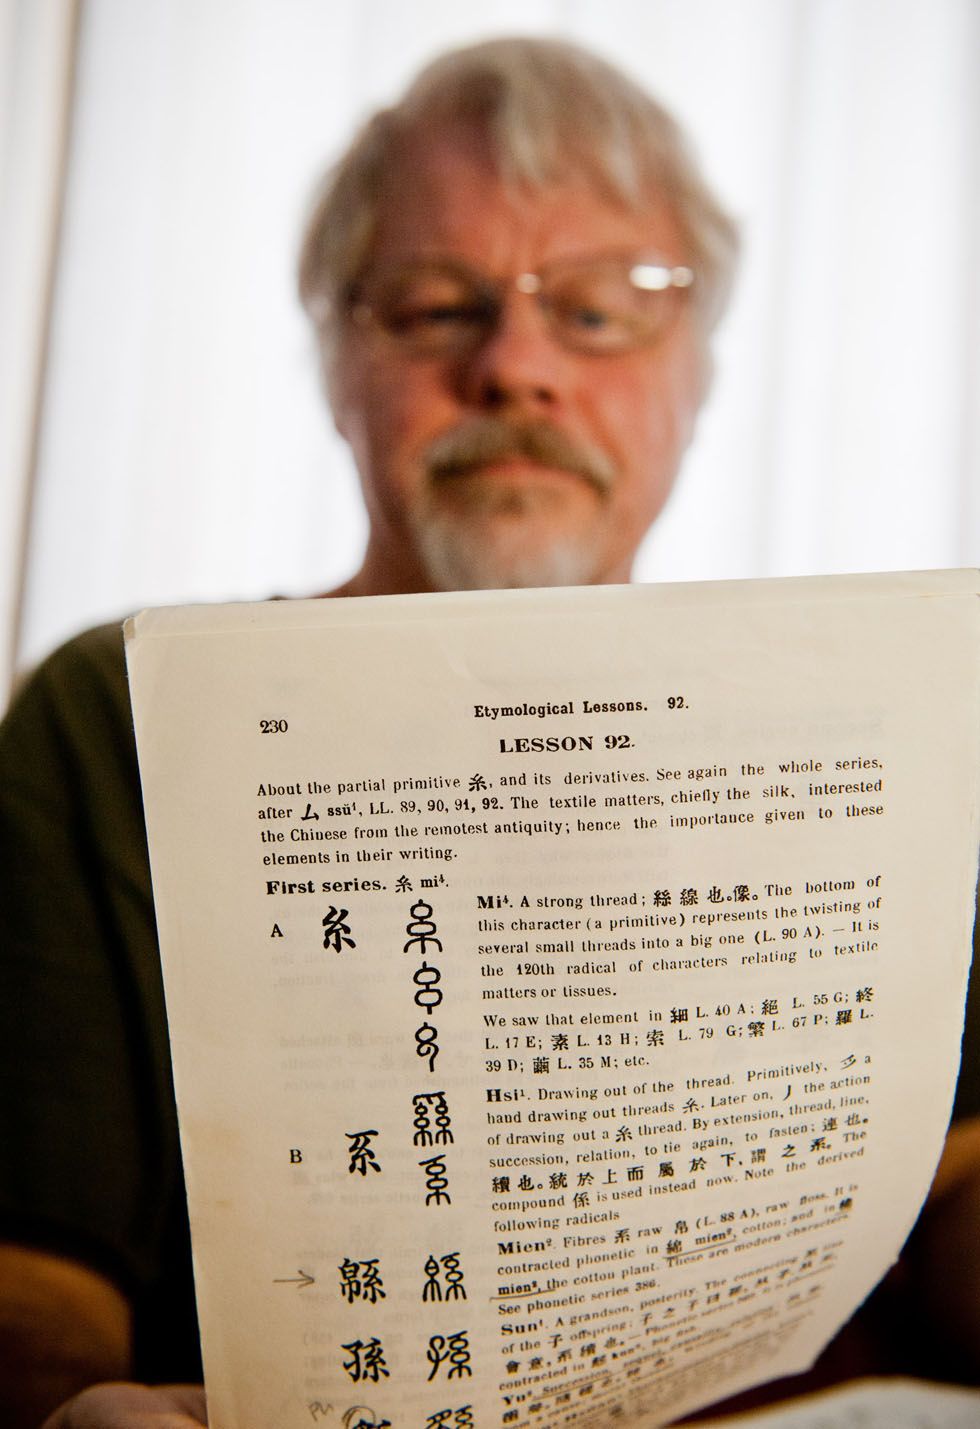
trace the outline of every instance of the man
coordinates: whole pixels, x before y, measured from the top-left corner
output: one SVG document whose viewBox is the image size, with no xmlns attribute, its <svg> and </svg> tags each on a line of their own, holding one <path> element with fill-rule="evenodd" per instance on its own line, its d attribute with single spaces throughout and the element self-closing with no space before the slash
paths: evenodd
<svg viewBox="0 0 980 1429">
<path fill-rule="evenodd" d="M 666 499 L 708 380 L 707 333 L 720 308 L 734 252 L 734 230 L 690 169 L 671 121 L 637 92 L 593 97 L 594 116 L 582 115 L 586 81 L 613 80 L 582 55 L 564 72 L 555 46 L 483 48 L 470 76 L 455 55 L 423 74 L 398 111 L 376 117 L 356 143 L 349 167 L 326 193 L 314 215 L 301 261 L 301 292 L 323 338 L 327 380 L 339 429 L 350 442 L 361 474 L 371 531 L 363 567 L 343 593 L 627 581 L 637 545 Z M 612 104 L 633 104 L 634 147 L 619 151 Z M 629 285 L 630 266 L 649 259 L 643 288 Z M 380 195 L 374 224 L 365 227 L 364 211 Z M 591 117 L 592 144 L 581 142 Z"/>
<path fill-rule="evenodd" d="M 510 40 L 446 56 L 421 75 L 399 106 L 370 122 L 329 182 L 310 223 L 301 262 L 301 295 L 319 331 L 335 421 L 354 451 L 371 521 L 363 566 L 336 595 L 629 580 L 635 550 L 669 493 L 710 378 L 708 336 L 723 304 L 735 248 L 733 227 L 703 186 L 668 116 L 620 75 L 582 51 L 547 42 Z M 3 1001 L 14 1014 L 0 1044 L 13 1071 L 0 1100 L 6 1167 L 0 1191 L 0 1327 L 6 1328 L 8 1425 L 34 1426 L 58 1403 L 47 1429 L 190 1429 L 204 1420 L 199 1391 L 101 1385 L 69 1400 L 84 1385 L 121 1377 L 165 1381 L 197 1377 L 180 1172 L 152 918 L 118 632 L 82 636 L 41 669 L 11 714 L 1 751 L 8 791 L 0 821 L 12 908 L 1 916 L 17 936 Z M 971 1182 L 953 1166 L 949 1173 L 957 1195 Z"/>
</svg>

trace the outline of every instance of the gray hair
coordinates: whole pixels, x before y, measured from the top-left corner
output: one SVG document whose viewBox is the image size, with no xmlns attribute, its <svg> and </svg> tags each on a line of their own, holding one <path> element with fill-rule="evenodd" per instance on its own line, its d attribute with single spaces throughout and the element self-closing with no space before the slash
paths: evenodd
<svg viewBox="0 0 980 1429">
<path fill-rule="evenodd" d="M 736 226 L 709 190 L 675 120 L 639 86 L 607 62 L 571 43 L 538 38 L 501 38 L 446 53 L 423 69 L 397 104 L 372 116 L 336 165 L 325 175 L 311 212 L 299 259 L 299 292 L 302 303 L 323 338 L 330 342 L 348 305 L 352 289 L 369 260 L 384 181 L 406 140 L 424 124 L 469 124 L 487 136 L 500 177 L 506 182 L 541 188 L 574 175 L 626 208 L 641 209 L 655 193 L 667 199 L 697 275 L 696 298 L 702 323 L 708 331 L 722 314 L 730 287 L 738 245 Z"/>
</svg>

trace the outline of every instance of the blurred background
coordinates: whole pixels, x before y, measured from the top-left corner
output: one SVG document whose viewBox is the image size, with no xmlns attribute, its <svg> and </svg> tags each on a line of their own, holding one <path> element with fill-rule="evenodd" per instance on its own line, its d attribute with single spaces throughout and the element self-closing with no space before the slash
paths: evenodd
<svg viewBox="0 0 980 1429">
<path fill-rule="evenodd" d="M 150 604 L 320 593 L 357 567 L 365 529 L 351 464 L 322 404 L 312 341 L 294 295 L 294 257 L 314 180 L 370 109 L 391 98 L 435 51 L 494 34 L 532 31 L 577 39 L 622 65 L 672 108 L 691 133 L 709 178 L 743 226 L 744 254 L 734 304 L 717 337 L 717 377 L 676 494 L 641 555 L 641 579 L 684 580 L 976 564 L 980 558 L 980 6 L 973 0 L 302 0 L 0 0 L 0 706 L 8 678 L 76 630 Z"/>
</svg>

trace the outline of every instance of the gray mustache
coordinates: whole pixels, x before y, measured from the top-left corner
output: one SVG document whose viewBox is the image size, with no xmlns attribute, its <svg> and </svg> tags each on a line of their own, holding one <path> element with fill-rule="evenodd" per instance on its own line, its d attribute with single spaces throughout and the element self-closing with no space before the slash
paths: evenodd
<svg viewBox="0 0 980 1429">
<path fill-rule="evenodd" d="M 459 425 L 434 440 L 426 453 L 426 467 L 436 481 L 461 476 L 488 463 L 521 456 L 543 466 L 565 470 L 582 477 L 604 494 L 613 486 L 617 473 L 612 461 L 600 450 L 571 438 L 549 423 L 541 421 L 515 423 L 502 419 L 489 417 L 474 419 Z"/>
</svg>

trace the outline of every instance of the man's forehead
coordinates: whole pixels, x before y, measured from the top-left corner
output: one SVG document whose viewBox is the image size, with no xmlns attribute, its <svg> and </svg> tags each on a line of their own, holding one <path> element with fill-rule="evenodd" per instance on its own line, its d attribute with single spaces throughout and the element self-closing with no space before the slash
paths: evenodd
<svg viewBox="0 0 980 1429">
<path fill-rule="evenodd" d="M 503 173 L 486 134 L 471 125 L 421 127 L 403 139 L 382 183 L 379 195 L 377 228 L 370 258 L 386 262 L 427 255 L 456 255 L 503 272 L 552 257 L 612 249 L 652 249 L 680 263 L 687 256 L 670 206 L 663 194 L 653 193 L 642 207 L 631 206 L 573 164 L 567 177 L 532 182 Z"/>
</svg>

